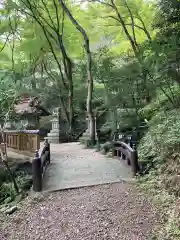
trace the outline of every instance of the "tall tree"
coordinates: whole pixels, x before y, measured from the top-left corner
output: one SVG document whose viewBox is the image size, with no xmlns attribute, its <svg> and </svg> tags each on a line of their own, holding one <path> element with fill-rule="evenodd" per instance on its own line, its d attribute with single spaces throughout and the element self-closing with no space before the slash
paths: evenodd
<svg viewBox="0 0 180 240">
<path fill-rule="evenodd" d="M 72 60 L 69 55 L 67 51 L 66 47 L 64 43 L 64 14 L 55 0 L 53 2 L 42 0 L 36 1 L 22 0 L 12 7 L 18 10 L 26 19 L 30 19 L 32 25 L 33 22 L 35 26 L 37 25 L 40 27 L 41 31 L 40 31 L 44 36 L 48 45 L 48 51 L 50 51 L 58 67 L 62 82 L 64 86 L 65 91 L 67 91 L 68 95 L 68 111 L 66 111 L 64 103 L 62 101 L 62 97 L 60 98 L 62 110 L 67 114 L 65 114 L 69 123 L 69 130 L 72 131 L 73 118 L 74 114 L 73 107 L 73 73 L 72 71 L 73 67 Z M 47 47 L 42 45 L 41 49 L 40 49 L 43 53 L 47 52 Z M 61 55 L 60 55 L 56 48 L 59 48 Z M 62 86 L 58 83 L 59 89 Z M 34 36 L 37 38 L 38 40 L 38 36 Z"/>
<path fill-rule="evenodd" d="M 64 2 L 63 0 L 59 0 L 59 3 L 69 18 L 72 23 L 76 28 L 82 35 L 84 39 L 84 48 L 86 53 L 87 63 L 87 70 L 88 86 L 87 105 L 87 112 L 90 124 L 90 133 L 92 144 L 95 144 L 95 124 L 93 110 L 92 101 L 93 87 L 93 83 L 92 64 L 92 57 L 90 49 L 89 39 L 87 34 L 85 30 L 79 22 L 75 19 L 65 3 Z"/>
</svg>

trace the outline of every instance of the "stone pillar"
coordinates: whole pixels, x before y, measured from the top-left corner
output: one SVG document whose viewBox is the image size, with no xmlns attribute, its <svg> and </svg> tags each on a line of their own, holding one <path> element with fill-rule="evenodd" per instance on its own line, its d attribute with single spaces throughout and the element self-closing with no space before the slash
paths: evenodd
<svg viewBox="0 0 180 240">
<path fill-rule="evenodd" d="M 95 133 L 97 131 L 96 124 L 96 117 L 94 117 L 95 127 Z"/>
<path fill-rule="evenodd" d="M 87 129 L 83 135 L 84 136 L 89 136 L 90 138 L 91 128 L 92 128 L 91 123 L 88 117 L 86 118 L 87 122 Z M 96 122 L 96 115 L 94 118 L 95 130 L 95 134 L 97 140 L 97 135 Z"/>
<path fill-rule="evenodd" d="M 90 131 L 90 122 L 88 116 L 86 118 L 87 124 L 87 128 L 86 132 L 89 133 Z"/>
<path fill-rule="evenodd" d="M 96 116 L 94 117 L 95 125 L 95 131 L 96 141 L 97 139 L 97 129 Z"/>
</svg>

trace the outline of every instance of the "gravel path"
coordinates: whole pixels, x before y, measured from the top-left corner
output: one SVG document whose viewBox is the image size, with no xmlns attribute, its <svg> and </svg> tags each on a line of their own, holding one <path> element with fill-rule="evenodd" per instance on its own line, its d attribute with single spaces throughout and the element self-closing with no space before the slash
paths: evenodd
<svg viewBox="0 0 180 240">
<path fill-rule="evenodd" d="M 1 234 L 5 235 L 5 239 L 12 240 L 99 240 L 142 240 L 151 239 L 150 235 L 154 228 L 158 226 L 158 218 L 155 210 L 148 200 L 140 193 L 135 188 L 132 184 L 123 182 L 76 189 L 66 190 L 59 192 L 50 193 L 43 196 L 30 197 L 21 203 L 21 207 L 20 210 L 3 220 L 6 226 L 5 230 L 1 229 L 0 240 L 2 240 Z"/>
</svg>

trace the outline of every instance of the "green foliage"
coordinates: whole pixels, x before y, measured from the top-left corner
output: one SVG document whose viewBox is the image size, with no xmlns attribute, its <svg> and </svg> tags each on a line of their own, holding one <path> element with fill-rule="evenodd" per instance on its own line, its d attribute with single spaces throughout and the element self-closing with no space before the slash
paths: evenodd
<svg viewBox="0 0 180 240">
<path fill-rule="evenodd" d="M 174 93 L 174 102 L 170 102 L 168 97 L 164 94 L 161 93 L 156 95 L 158 96 L 150 102 L 152 103 L 147 104 L 144 108 L 140 109 L 139 114 L 144 118 L 148 120 L 149 120 L 159 112 L 162 111 L 166 111 L 170 110 L 174 108 L 178 108 L 179 106 L 178 101 L 179 103 L 179 90 L 175 92 Z"/>
<path fill-rule="evenodd" d="M 180 213 L 178 207 L 177 207 L 180 190 L 179 180 L 180 168 L 180 157 L 179 153 L 180 141 L 179 137 L 180 125 L 180 117 L 179 108 L 177 108 L 166 112 L 162 111 L 155 114 L 149 122 L 149 129 L 145 136 L 141 140 L 138 148 L 139 160 L 141 165 L 145 165 L 147 169 L 150 165 L 150 172 L 143 177 L 139 178 L 140 187 L 148 192 L 154 200 L 155 204 L 159 206 L 160 212 L 162 215 L 162 222 L 164 222 L 164 225 L 161 231 L 158 231 L 157 235 L 157 239 L 179 239 L 180 235 L 179 228 L 179 219 Z"/>
<path fill-rule="evenodd" d="M 158 209 L 159 211 L 159 216 L 161 220 L 162 225 L 161 223 L 160 230 L 159 228 L 154 232 L 152 240 L 153 239 L 160 239 L 177 240 L 180 238 L 179 225 L 179 214 L 178 201 L 175 196 L 171 193 L 169 193 L 164 189 L 162 185 L 163 179 L 162 173 L 154 172 L 156 171 L 151 171 L 150 173 L 138 179 L 139 187 L 141 190 L 145 191 Z"/>
<path fill-rule="evenodd" d="M 51 124 L 52 116 L 48 116 L 40 118 L 40 124 L 39 122 L 40 126 L 40 135 L 43 139 L 45 139 L 43 138 L 47 136 L 47 132 L 48 134 L 52 128 L 52 122 Z"/>
<path fill-rule="evenodd" d="M 45 116 L 47 117 L 42 117 L 40 120 L 40 128 L 43 129 L 50 130 L 52 126 L 51 125 L 52 116 Z"/>
<path fill-rule="evenodd" d="M 16 192 L 14 188 L 12 183 L 3 183 L 0 187 L 0 205 L 3 201 L 4 203 L 4 200 L 8 198 L 10 202 L 11 201 L 14 200 L 15 196 L 16 196 Z"/>
<path fill-rule="evenodd" d="M 160 161 L 164 162 L 174 149 L 179 146 L 180 142 L 179 136 L 180 126 L 180 118 L 179 109 L 175 109 L 167 112 L 158 112 L 149 122 L 149 130 L 148 132 L 141 141 L 139 147 L 139 153 L 140 161 L 149 161 L 149 159 L 155 161 Z"/>
<path fill-rule="evenodd" d="M 0 185 L 4 182 L 8 180 L 9 178 L 8 173 L 5 169 L 5 168 L 1 166 L 0 169 Z"/>
</svg>

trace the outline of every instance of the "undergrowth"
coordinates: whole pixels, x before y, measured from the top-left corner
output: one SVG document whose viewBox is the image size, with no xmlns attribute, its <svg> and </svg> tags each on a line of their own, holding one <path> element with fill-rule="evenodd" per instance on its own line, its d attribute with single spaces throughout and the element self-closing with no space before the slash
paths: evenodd
<svg viewBox="0 0 180 240">
<path fill-rule="evenodd" d="M 169 156 L 171 156 L 175 151 L 176 153 L 179 149 L 180 151 L 180 139 L 179 135 L 180 131 L 180 109 L 176 109 L 166 112 L 161 111 L 152 118 L 149 122 L 149 130 L 141 140 L 139 146 L 139 158 L 140 162 L 147 162 L 151 161 L 159 163 L 165 162 Z"/>
<path fill-rule="evenodd" d="M 156 107 L 155 113 L 152 117 L 149 122 L 149 129 L 145 135 L 141 140 L 138 149 L 139 156 L 139 160 L 140 164 L 145 164 L 146 167 L 151 166 L 149 173 L 143 176 L 139 177 L 139 185 L 143 190 L 147 191 L 154 201 L 159 208 L 161 214 L 161 218 L 163 222 L 163 227 L 161 231 L 157 233 L 154 239 L 162 239 L 173 240 L 180 239 L 180 199 L 179 201 L 180 193 L 180 109 L 166 110 L 161 108 L 158 112 Z"/>
</svg>

